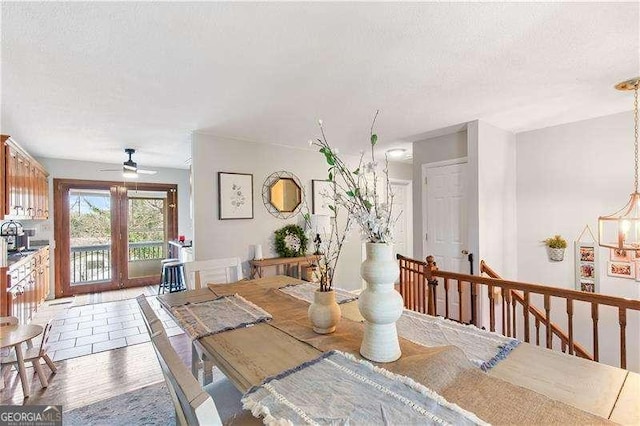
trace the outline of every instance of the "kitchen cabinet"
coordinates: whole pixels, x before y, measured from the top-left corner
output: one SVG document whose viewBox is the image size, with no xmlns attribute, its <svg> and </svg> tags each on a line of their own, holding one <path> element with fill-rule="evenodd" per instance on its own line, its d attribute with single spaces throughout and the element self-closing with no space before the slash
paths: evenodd
<svg viewBox="0 0 640 426">
<path fill-rule="evenodd" d="M 0 219 L 49 219 L 49 190 L 48 175 L 45 169 L 12 139 L 8 136 L 2 135 L 0 139 L 2 143 L 0 159 L 4 164 L 2 176 L 2 194 L 3 205 L 0 209 Z"/>
<path fill-rule="evenodd" d="M 50 272 L 49 262 L 50 258 L 49 246 L 47 246 L 23 258 L 9 267 L 2 270 L 2 303 L 0 303 L 0 316 L 16 316 L 20 324 L 28 324 L 49 294 Z"/>
</svg>

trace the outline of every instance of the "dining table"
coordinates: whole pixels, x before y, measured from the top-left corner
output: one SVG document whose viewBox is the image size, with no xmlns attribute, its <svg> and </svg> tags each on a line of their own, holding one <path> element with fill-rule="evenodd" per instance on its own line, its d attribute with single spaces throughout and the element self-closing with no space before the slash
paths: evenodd
<svg viewBox="0 0 640 426">
<path fill-rule="evenodd" d="M 408 377 L 483 420 L 494 424 L 571 423 L 607 423 L 640 424 L 640 376 L 636 373 L 522 342 L 487 373 L 473 365 L 458 348 L 451 346 L 426 347 L 400 336 L 402 356 L 394 362 L 374 364 L 398 375 Z M 230 295 L 238 295 L 272 315 L 270 320 L 197 338 L 198 345 L 240 391 L 245 392 L 280 374 L 316 359 L 327 351 L 338 350 L 361 359 L 359 349 L 363 333 L 363 319 L 354 300 L 340 305 L 342 318 L 333 334 L 322 335 L 314 333 L 307 317 L 309 303 L 281 291 L 284 287 L 303 284 L 301 280 L 286 276 L 273 276 L 224 284 L 210 284 L 205 288 L 157 296 L 170 315 L 175 307 L 203 302 Z"/>
<path fill-rule="evenodd" d="M 30 341 L 43 333 L 43 326 L 32 324 L 25 325 L 21 324 L 13 324 L 0 326 L 0 349 L 13 348 L 15 352 L 17 365 L 23 391 L 24 398 L 29 397 L 29 384 L 27 376 L 22 344 Z"/>
</svg>

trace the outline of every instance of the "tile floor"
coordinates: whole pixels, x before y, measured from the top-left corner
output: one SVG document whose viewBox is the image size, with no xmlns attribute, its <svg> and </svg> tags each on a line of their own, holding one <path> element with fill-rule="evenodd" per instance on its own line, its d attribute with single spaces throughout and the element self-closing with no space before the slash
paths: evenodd
<svg viewBox="0 0 640 426">
<path fill-rule="evenodd" d="M 149 338 L 136 299 L 118 301 L 74 307 L 63 309 L 55 316 L 50 334 L 48 349 L 49 356 L 56 361 L 82 356 L 146 342 Z M 160 305 L 155 297 L 148 297 L 148 301 L 164 325 L 168 336 L 175 336 L 183 332 Z"/>
</svg>

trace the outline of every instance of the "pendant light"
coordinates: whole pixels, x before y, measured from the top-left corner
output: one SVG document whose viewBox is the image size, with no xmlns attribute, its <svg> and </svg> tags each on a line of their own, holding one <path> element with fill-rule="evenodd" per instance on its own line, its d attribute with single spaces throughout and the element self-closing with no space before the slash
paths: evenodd
<svg viewBox="0 0 640 426">
<path fill-rule="evenodd" d="M 635 166 L 634 183 L 634 191 L 630 196 L 629 202 L 621 209 L 615 213 L 607 216 L 600 216 L 598 220 L 598 241 L 600 246 L 618 249 L 627 249 L 636 250 L 640 249 L 640 194 L 638 189 L 638 91 L 640 84 L 640 76 L 620 83 L 615 86 L 616 89 L 625 91 L 634 90 L 634 162 Z"/>
</svg>

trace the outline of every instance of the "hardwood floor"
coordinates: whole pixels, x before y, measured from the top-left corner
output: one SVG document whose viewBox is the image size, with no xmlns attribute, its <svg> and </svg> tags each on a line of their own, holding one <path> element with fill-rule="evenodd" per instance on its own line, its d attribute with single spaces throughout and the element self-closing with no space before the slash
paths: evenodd
<svg viewBox="0 0 640 426">
<path fill-rule="evenodd" d="M 151 342 L 136 345 L 72 359 L 56 362 L 58 373 L 52 375 L 45 365 L 44 369 L 49 381 L 49 387 L 45 389 L 40 387 L 40 383 L 32 368 L 27 369 L 30 383 L 31 397 L 24 399 L 17 371 L 7 369 L 4 374 L 5 388 L 0 393 L 0 404 L 27 405 L 42 404 L 63 406 L 63 411 L 67 411 L 99 401 L 164 380 Z M 184 334 L 170 338 L 172 345 L 186 365 L 190 368 L 191 362 L 191 344 L 189 338 Z"/>
</svg>

